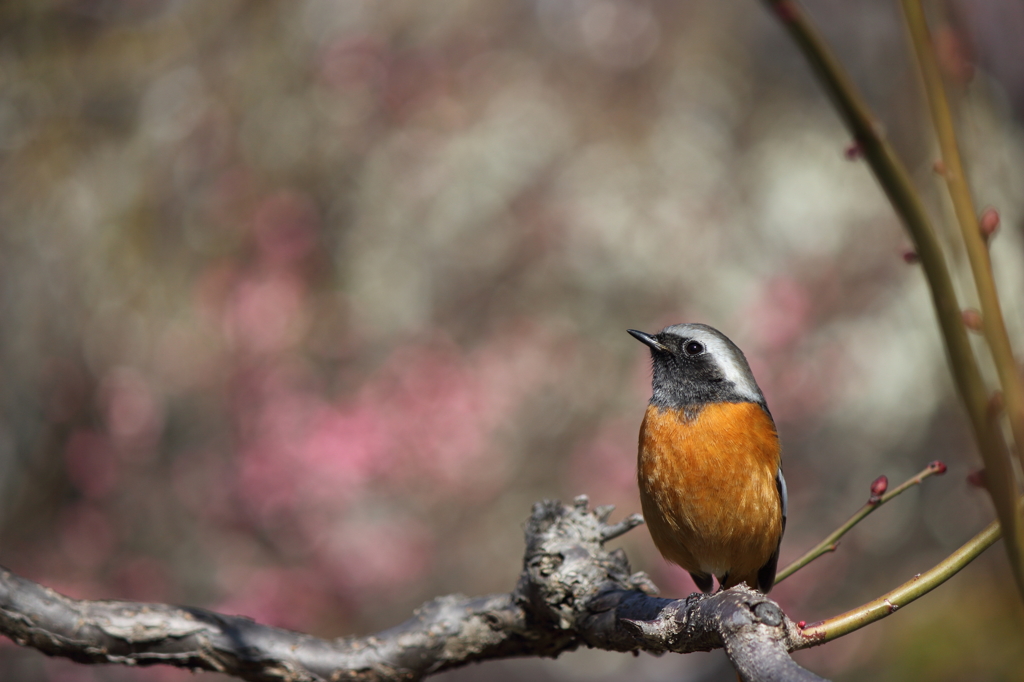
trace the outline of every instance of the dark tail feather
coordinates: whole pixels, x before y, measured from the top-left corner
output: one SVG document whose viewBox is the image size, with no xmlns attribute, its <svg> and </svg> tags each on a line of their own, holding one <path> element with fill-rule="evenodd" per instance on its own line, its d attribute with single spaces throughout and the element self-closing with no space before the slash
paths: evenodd
<svg viewBox="0 0 1024 682">
<path fill-rule="evenodd" d="M 757 571 L 757 589 L 766 595 L 773 587 L 777 570 L 781 540 L 780 544 L 766 563 Z"/>
<path fill-rule="evenodd" d="M 711 575 L 690 572 L 690 575 L 699 589 L 706 594 L 712 592 L 713 586 L 713 579 Z"/>
</svg>

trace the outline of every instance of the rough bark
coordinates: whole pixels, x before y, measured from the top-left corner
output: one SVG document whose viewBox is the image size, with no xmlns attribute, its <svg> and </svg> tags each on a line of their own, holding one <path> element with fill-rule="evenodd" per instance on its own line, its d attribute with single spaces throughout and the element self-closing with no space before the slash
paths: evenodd
<svg viewBox="0 0 1024 682">
<path fill-rule="evenodd" d="M 741 586 L 713 595 L 695 595 L 679 600 L 660 599 L 645 573 L 632 573 L 622 550 L 605 551 L 602 544 L 643 522 L 636 516 L 608 525 L 609 506 L 590 510 L 585 496 L 568 505 L 551 501 L 537 502 L 527 523 L 524 569 L 512 593 L 473 598 L 455 594 L 438 598 L 420 607 L 406 623 L 368 637 L 325 640 L 202 609 L 130 602 L 73 600 L 3 569 L 0 573 L 0 631 L 19 644 L 84 663 L 156 664 L 215 671 L 253 681 L 412 680 L 472 662 L 517 656 L 555 656 L 583 645 L 608 650 L 688 653 L 723 647 L 745 681 L 822 680 L 794 663 L 787 653 L 810 644 L 776 604 L 763 595 Z"/>
</svg>

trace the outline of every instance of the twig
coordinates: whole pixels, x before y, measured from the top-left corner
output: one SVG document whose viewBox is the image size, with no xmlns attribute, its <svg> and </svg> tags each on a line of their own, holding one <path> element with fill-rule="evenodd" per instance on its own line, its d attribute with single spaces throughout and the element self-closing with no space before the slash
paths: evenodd
<svg viewBox="0 0 1024 682">
<path fill-rule="evenodd" d="M 776 579 L 777 584 L 821 556 L 834 551 L 838 546 L 838 540 L 862 520 L 882 505 L 908 489 L 919 484 L 928 477 L 945 473 L 947 467 L 942 462 L 934 461 L 919 473 L 887 493 L 877 489 L 878 484 L 887 482 L 884 477 L 880 477 L 872 486 L 872 495 L 864 505 L 843 524 L 819 543 L 799 558 L 778 572 Z"/>
<path fill-rule="evenodd" d="M 816 645 L 828 642 L 887 616 L 934 589 L 957 573 L 998 540 L 1001 534 L 999 522 L 993 522 L 954 553 L 930 570 L 917 576 L 888 593 L 851 611 L 803 628 L 803 634 Z"/>
<path fill-rule="evenodd" d="M 612 524 L 605 527 L 602 531 L 601 535 L 602 541 L 607 541 L 620 536 L 632 529 L 644 523 L 643 517 L 639 514 L 632 514 L 616 524 Z"/>
<path fill-rule="evenodd" d="M 1017 446 L 1017 453 L 1024 467 L 1024 395 L 998 298 L 989 251 L 982 233 L 961 158 L 951 112 L 920 0 L 902 0 L 901 2 L 911 41 L 922 75 L 922 79 L 940 149 L 944 177 L 965 244 L 980 302 L 982 330 L 993 354 L 1003 392 L 1010 423 Z"/>
<path fill-rule="evenodd" d="M 998 423 L 988 415 L 989 396 L 968 338 L 948 267 L 935 231 L 908 172 L 888 143 L 856 88 L 809 19 L 795 0 L 764 0 L 783 24 L 801 50 L 827 93 L 907 230 L 926 276 L 955 382 L 967 410 L 978 447 L 991 481 L 988 489 L 1005 533 L 1006 549 L 1019 590 L 1024 596 L 1024 542 L 1015 510 L 1016 484 L 1008 448 Z"/>
<path fill-rule="evenodd" d="M 991 351 L 1003 394 L 1004 403 L 1018 458 L 1024 468 L 1024 391 L 1003 317 L 993 273 L 989 250 L 982 232 L 961 159 L 952 115 L 924 13 L 920 0 L 900 0 L 910 38 L 921 72 L 924 88 L 940 149 L 944 178 L 965 245 L 981 309 L 981 330 Z M 1024 537 L 1017 537 L 1024 549 Z"/>
</svg>

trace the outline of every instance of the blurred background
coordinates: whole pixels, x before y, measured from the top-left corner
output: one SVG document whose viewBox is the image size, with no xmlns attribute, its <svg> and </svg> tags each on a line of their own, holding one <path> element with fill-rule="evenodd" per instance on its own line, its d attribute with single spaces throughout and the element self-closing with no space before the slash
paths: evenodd
<svg viewBox="0 0 1024 682">
<path fill-rule="evenodd" d="M 329 637 L 368 633 L 398 623 L 435 594 L 508 592 L 521 569 L 522 524 L 535 500 L 588 493 L 594 504 L 617 504 L 617 516 L 639 511 L 634 475 L 636 435 L 649 392 L 649 354 L 624 331 L 697 320 L 719 327 L 745 350 L 780 427 L 791 500 L 782 564 L 801 554 L 862 504 L 878 474 L 896 484 L 940 458 L 950 471 L 888 505 L 856 529 L 840 547 L 772 592 L 792 617 L 812 621 L 852 608 L 933 565 L 992 520 L 988 498 L 965 480 L 979 465 L 948 374 L 921 271 L 904 260 L 908 239 L 786 35 L 756 0 L 486 0 L 412 1 L 6 0 L 0 14 L 0 564 L 71 596 L 187 603 Z M 1024 3 L 999 0 L 935 1 L 936 42 L 956 99 L 978 204 L 999 208 L 1004 222 L 992 249 L 1014 339 L 1021 339 L 1024 194 Z M 939 590 L 887 620 L 797 658 L 835 680 L 1024 680 L 1023 615 L 999 545 Z M 934 150 L 895 2 L 812 0 L 809 5 L 941 219 L 948 213 L 931 168 Z M 660 657 L 577 651 L 559 659 L 487 663 L 447 674 L 447 680 L 732 680 L 722 653 Z M 77 666 L 2 641 L 0 679 L 71 682 L 193 680 L 182 670 Z M 636 570 L 647 570 L 668 597 L 693 591 L 689 576 L 661 560 L 642 527 L 621 539 Z"/>
</svg>

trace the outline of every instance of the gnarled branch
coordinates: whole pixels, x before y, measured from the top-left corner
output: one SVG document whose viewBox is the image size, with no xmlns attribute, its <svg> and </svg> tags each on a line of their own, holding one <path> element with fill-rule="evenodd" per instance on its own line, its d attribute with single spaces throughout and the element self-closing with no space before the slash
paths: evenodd
<svg viewBox="0 0 1024 682">
<path fill-rule="evenodd" d="M 572 506 L 550 501 L 537 503 L 525 527 L 526 547 L 523 571 L 512 593 L 476 598 L 452 595 L 429 601 L 403 624 L 368 637 L 325 640 L 202 609 L 116 601 L 74 600 L 6 571 L 0 571 L 0 631 L 20 644 L 85 663 L 156 664 L 215 671 L 253 681 L 412 680 L 477 661 L 518 656 L 552 656 L 584 646 L 616 651 L 691 652 L 723 647 L 745 680 L 822 680 L 794 663 L 787 652 L 809 645 L 808 641 L 772 600 L 742 586 L 710 596 L 697 594 L 681 600 L 660 599 L 645 573 L 632 573 L 624 551 L 604 551 L 603 542 L 638 524 L 636 516 L 608 525 L 609 508 L 589 509 L 587 497 L 579 497 Z"/>
</svg>

